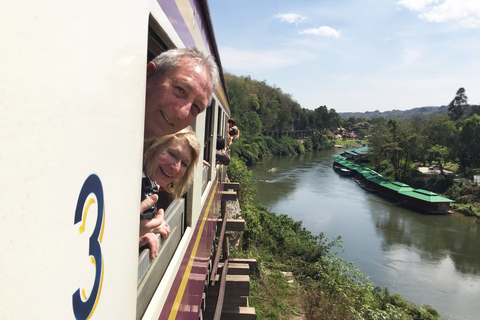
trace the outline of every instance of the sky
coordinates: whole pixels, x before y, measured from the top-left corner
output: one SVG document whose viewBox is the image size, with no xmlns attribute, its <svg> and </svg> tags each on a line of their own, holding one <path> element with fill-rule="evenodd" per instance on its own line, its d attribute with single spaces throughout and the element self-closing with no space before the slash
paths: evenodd
<svg viewBox="0 0 480 320">
<path fill-rule="evenodd" d="M 419 107 L 449 105 L 460 87 L 465 88 L 469 104 L 480 104 L 480 0 L 255 0 L 209 0 L 210 11 L 223 71 L 239 76 L 247 76 L 279 88 L 288 94 L 304 108 L 313 109 L 324 106 L 337 112 L 353 112 L 407 110 Z"/>
</svg>

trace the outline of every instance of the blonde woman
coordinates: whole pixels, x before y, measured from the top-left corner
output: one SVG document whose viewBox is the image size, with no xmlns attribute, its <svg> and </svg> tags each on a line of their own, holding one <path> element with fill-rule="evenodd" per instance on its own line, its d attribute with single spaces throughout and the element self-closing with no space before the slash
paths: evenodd
<svg viewBox="0 0 480 320">
<path fill-rule="evenodd" d="M 145 176 L 158 184 L 160 191 L 165 191 L 173 195 L 174 198 L 181 198 L 193 181 L 194 167 L 198 160 L 200 149 L 200 145 L 194 132 L 190 126 L 174 134 L 164 136 L 150 140 L 144 149 L 143 171 Z M 158 239 L 154 234 L 159 232 L 165 241 L 171 231 L 163 218 L 165 208 L 160 208 L 155 218 L 148 220 L 141 220 L 140 227 L 140 236 L 139 245 L 142 246 L 146 244 L 149 246 L 152 260 L 156 257 L 158 253 L 159 244 Z M 142 206 L 152 206 L 158 199 L 158 195 L 154 195 L 142 202 Z"/>
</svg>

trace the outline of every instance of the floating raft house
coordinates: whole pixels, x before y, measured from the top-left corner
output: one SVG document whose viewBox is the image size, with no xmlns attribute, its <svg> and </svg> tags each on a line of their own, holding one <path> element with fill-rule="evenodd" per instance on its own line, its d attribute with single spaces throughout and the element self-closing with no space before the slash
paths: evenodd
<svg viewBox="0 0 480 320">
<path fill-rule="evenodd" d="M 382 195 L 403 205 L 426 212 L 435 214 L 446 213 L 450 213 L 450 204 L 453 200 L 440 196 L 433 192 L 421 189 L 415 189 L 406 184 L 396 181 L 392 181 L 382 176 L 373 170 L 351 162 L 344 156 L 338 156 L 333 159 L 333 166 L 335 170 L 340 171 L 345 168 L 349 170 L 351 176 L 355 177 L 361 186 L 370 191 L 378 192 Z"/>
</svg>

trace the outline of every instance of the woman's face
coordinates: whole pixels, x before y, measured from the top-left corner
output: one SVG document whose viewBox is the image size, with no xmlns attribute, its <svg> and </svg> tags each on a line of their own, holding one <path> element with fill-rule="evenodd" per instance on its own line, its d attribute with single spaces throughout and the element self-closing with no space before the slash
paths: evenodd
<svg viewBox="0 0 480 320">
<path fill-rule="evenodd" d="M 158 185 L 164 187 L 174 180 L 179 179 L 184 175 L 192 160 L 191 148 L 185 139 L 175 140 L 177 139 L 172 139 L 160 147 L 159 147 L 154 156 L 153 161 L 152 173 L 150 179 L 156 181 Z"/>
</svg>

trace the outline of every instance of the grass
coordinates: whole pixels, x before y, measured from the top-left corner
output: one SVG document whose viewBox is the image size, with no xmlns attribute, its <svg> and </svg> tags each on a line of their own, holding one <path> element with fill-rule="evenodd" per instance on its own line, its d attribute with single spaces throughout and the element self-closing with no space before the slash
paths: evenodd
<svg viewBox="0 0 480 320">
<path fill-rule="evenodd" d="M 263 270 L 253 277 L 251 281 L 251 297 L 250 295 L 251 306 L 255 307 L 257 315 L 257 319 L 291 319 L 297 317 L 303 317 L 302 304 L 301 298 L 302 294 L 299 286 L 295 283 L 289 283 L 287 278 L 283 273 L 278 270 Z"/>
<path fill-rule="evenodd" d="M 367 144 L 367 141 L 365 140 L 335 140 L 335 144 L 338 145 L 344 146 L 344 147 L 348 145 L 349 146 L 362 146 L 365 144 Z"/>
<path fill-rule="evenodd" d="M 454 173 L 457 172 L 457 171 L 459 167 L 458 163 L 448 162 L 446 164 L 445 162 L 444 168 L 447 169 L 448 169 L 454 172 Z"/>
</svg>

